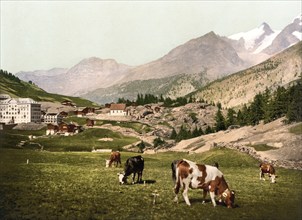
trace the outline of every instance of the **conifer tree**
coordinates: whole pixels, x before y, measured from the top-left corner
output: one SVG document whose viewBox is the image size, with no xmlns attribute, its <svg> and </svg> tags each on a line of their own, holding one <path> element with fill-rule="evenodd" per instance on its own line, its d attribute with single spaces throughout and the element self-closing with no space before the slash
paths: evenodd
<svg viewBox="0 0 302 220">
<path fill-rule="evenodd" d="M 226 128 L 225 123 L 225 119 L 220 109 L 218 109 L 218 110 L 215 117 L 216 122 L 215 127 L 216 131 L 225 130 Z"/>
<path fill-rule="evenodd" d="M 300 78 L 296 85 L 292 86 L 289 90 L 288 92 L 288 96 L 291 98 L 286 115 L 288 122 L 292 122 L 296 121 L 297 122 L 301 122 L 302 120 L 302 80 L 301 80 L 302 78 Z"/>
<path fill-rule="evenodd" d="M 229 108 L 227 113 L 226 126 L 227 127 L 231 126 L 232 125 L 236 124 L 236 120 L 235 116 L 236 112 L 231 108 Z"/>
<path fill-rule="evenodd" d="M 254 98 L 254 99 L 250 106 L 250 115 L 249 113 L 250 123 L 253 125 L 259 124 L 260 120 L 262 120 L 264 115 L 263 106 L 264 108 L 263 102 L 263 98 L 262 94 L 257 94 Z"/>
<path fill-rule="evenodd" d="M 213 131 L 212 127 L 208 125 L 204 133 L 207 134 L 213 133 Z"/>
<path fill-rule="evenodd" d="M 177 135 L 177 134 L 174 128 L 173 129 L 171 135 L 170 134 L 170 139 L 176 139 Z"/>
</svg>

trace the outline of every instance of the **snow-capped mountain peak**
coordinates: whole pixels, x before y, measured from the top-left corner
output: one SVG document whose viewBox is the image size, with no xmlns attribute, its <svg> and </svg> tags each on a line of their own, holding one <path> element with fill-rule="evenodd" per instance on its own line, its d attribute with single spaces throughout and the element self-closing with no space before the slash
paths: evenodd
<svg viewBox="0 0 302 220">
<path fill-rule="evenodd" d="M 302 13 L 300 14 L 293 19 L 292 23 L 299 22 L 299 25 L 302 25 Z"/>
<path fill-rule="evenodd" d="M 268 24 L 264 22 L 258 27 L 246 32 L 242 32 L 229 36 L 230 39 L 236 40 L 243 39 L 245 43 L 244 44 L 246 49 L 250 51 L 254 51 L 255 52 L 260 46 L 262 49 L 266 47 L 264 46 L 269 46 L 274 37 L 280 32 L 278 31 L 273 31 Z"/>
</svg>

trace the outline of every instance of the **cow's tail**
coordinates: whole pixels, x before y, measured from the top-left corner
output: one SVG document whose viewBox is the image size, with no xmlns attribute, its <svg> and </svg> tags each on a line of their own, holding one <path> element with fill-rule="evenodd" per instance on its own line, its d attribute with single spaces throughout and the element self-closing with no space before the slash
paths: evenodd
<svg viewBox="0 0 302 220">
<path fill-rule="evenodd" d="M 176 165 L 174 161 L 171 163 L 172 175 L 172 179 L 175 184 L 176 181 Z"/>
<path fill-rule="evenodd" d="M 172 170 L 172 177 L 175 184 L 174 190 L 175 194 L 178 194 L 179 191 L 181 186 L 181 183 L 179 175 L 179 171 L 177 167 L 177 166 L 179 162 L 180 161 L 173 161 L 172 166 L 171 164 Z"/>
</svg>

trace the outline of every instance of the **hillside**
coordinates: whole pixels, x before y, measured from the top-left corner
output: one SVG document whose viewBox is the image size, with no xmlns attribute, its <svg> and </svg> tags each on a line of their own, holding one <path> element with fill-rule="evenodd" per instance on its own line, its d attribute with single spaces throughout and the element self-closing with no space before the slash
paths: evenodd
<svg viewBox="0 0 302 220">
<path fill-rule="evenodd" d="M 91 58 L 84 59 L 72 67 L 68 69 L 56 68 L 46 71 L 21 72 L 15 73 L 19 78 L 26 81 L 30 80 L 48 92 L 54 93 L 58 93 L 71 96 L 78 96 L 94 90 L 100 88 L 108 87 L 112 85 L 121 78 L 125 71 L 126 71 L 132 67 L 126 66 L 128 65 L 118 63 L 113 59 L 104 59 L 93 57 L 89 57 Z"/>
<path fill-rule="evenodd" d="M 8 94 L 9 95 L 14 98 L 16 97 L 27 98 L 31 98 L 36 101 L 41 102 L 61 102 L 65 100 L 69 100 L 76 104 L 78 106 L 96 106 L 96 104 L 90 101 L 77 97 L 65 96 L 56 94 L 48 93 L 34 84 L 32 83 L 25 82 L 14 76 L 3 72 L 6 72 L 1 70 L 0 77 L 0 93 Z"/>
<path fill-rule="evenodd" d="M 140 80 L 159 78 L 176 75 L 183 73 L 189 73 L 189 74 L 201 72 L 206 72 L 209 79 L 216 79 L 226 75 L 245 68 L 245 63 L 238 55 L 235 49 L 226 41 L 221 37 L 213 32 L 209 32 L 203 36 L 189 41 L 173 49 L 166 55 L 152 62 L 139 66 L 128 71 L 121 81 L 122 82 L 130 81 L 139 79 Z"/>
<path fill-rule="evenodd" d="M 133 100 L 137 98 L 137 94 L 145 94 L 162 95 L 173 99 L 184 96 L 200 88 L 208 83 L 209 81 L 205 75 L 205 73 L 199 73 L 197 74 L 182 74 L 174 76 L 167 77 L 159 79 L 139 80 L 132 81 L 119 84 L 106 88 L 97 89 L 82 96 L 83 97 L 98 103 L 104 103 L 117 101 L 118 98 L 123 98 Z"/>
<path fill-rule="evenodd" d="M 302 42 L 300 42 L 293 46 L 271 58 L 261 63 L 246 70 L 238 72 L 234 74 L 208 84 L 207 86 L 192 94 L 197 99 L 203 99 L 209 102 L 220 102 L 225 107 L 235 107 L 251 101 L 257 93 L 263 92 L 267 88 L 273 91 L 279 86 L 285 86 L 298 79 L 302 72 Z"/>
<path fill-rule="evenodd" d="M 225 147 L 238 150 L 249 154 L 259 160 L 265 160 L 274 161 L 280 166 L 294 167 L 302 170 L 302 150 L 300 145 L 302 138 L 301 133 L 301 123 L 287 124 L 283 123 L 284 118 L 281 118 L 270 123 L 266 124 L 261 123 L 255 126 L 245 126 L 238 129 L 223 131 L 216 133 L 205 135 L 187 140 L 183 140 L 170 149 L 172 151 L 192 151 L 198 153 L 205 152 L 215 147 Z M 298 134 L 291 133 L 291 129 L 295 127 L 300 130 Z M 267 150 L 261 149 L 262 148 L 267 148 Z"/>
</svg>

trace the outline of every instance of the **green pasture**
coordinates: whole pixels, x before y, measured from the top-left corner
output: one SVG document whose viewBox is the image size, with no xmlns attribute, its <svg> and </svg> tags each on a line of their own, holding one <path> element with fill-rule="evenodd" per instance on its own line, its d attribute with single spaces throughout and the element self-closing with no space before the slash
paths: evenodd
<svg viewBox="0 0 302 220">
<path fill-rule="evenodd" d="M 73 136 L 64 136 L 56 135 L 49 138 L 40 138 L 33 141 L 44 146 L 43 150 L 56 151 L 90 151 L 93 149 L 105 149 L 122 150 L 122 147 L 133 143 L 139 141 L 137 138 L 128 136 L 127 137 L 119 133 L 106 129 L 94 128 L 90 128 L 92 129 L 87 129 L 80 133 Z M 112 141 L 102 141 L 103 138 L 112 138 Z"/>
<path fill-rule="evenodd" d="M 122 167 L 105 168 L 105 159 L 109 158 L 109 153 L 73 152 L 55 152 L 20 149 L 12 149 L 0 148 L 0 219 L 145 219 L 238 219 L 301 219 L 302 215 L 301 207 L 302 184 L 301 179 L 302 171 L 276 168 L 278 177 L 276 184 L 259 180 L 259 173 L 258 162 L 247 155 L 227 149 L 217 149 L 201 154 L 194 154 L 190 155 L 183 153 L 170 152 L 151 155 L 143 155 L 145 159 L 145 167 L 143 178 L 147 184 L 122 185 L 118 183 L 117 173 L 122 171 Z M 188 207 L 181 196 L 179 204 L 173 202 L 173 187 L 170 164 L 175 159 L 185 158 L 201 163 L 212 164 L 217 161 L 231 189 L 236 190 L 236 208 L 229 209 L 221 205 L 214 208 L 210 202 L 203 204 L 200 190 L 189 190 L 189 196 L 192 206 Z M 129 157 L 137 154 L 122 151 L 122 164 Z M 157 192 L 159 195 L 154 206 L 152 193 Z"/>
<path fill-rule="evenodd" d="M 274 150 L 278 149 L 278 148 L 270 146 L 266 144 L 258 144 L 254 145 L 249 145 L 252 147 L 257 151 L 263 151 Z"/>
<path fill-rule="evenodd" d="M 26 149 L 40 149 L 42 145 L 44 150 L 51 151 L 92 151 L 92 149 L 105 149 L 122 150 L 123 146 L 135 143 L 140 140 L 138 138 L 123 135 L 119 133 L 106 129 L 96 128 L 89 128 L 78 134 L 71 136 L 54 135 L 52 136 L 40 136 L 42 135 L 41 131 L 25 131 L 17 130 L 19 131 L 12 130 L 4 131 L 0 131 L 0 148 L 16 148 L 16 145 L 22 141 L 27 141 L 23 148 Z M 37 135 L 37 139 L 29 140 L 28 135 L 30 134 Z M 101 138 L 112 138 L 112 141 L 102 141 Z M 43 134 L 45 134 L 45 130 L 43 130 Z"/>
</svg>

